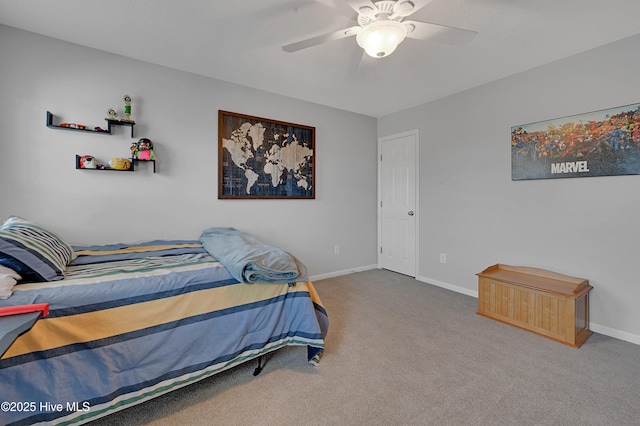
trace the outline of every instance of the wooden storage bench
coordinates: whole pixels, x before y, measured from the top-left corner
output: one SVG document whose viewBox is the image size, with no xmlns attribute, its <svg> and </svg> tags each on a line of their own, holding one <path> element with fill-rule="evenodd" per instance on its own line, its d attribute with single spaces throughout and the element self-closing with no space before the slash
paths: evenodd
<svg viewBox="0 0 640 426">
<path fill-rule="evenodd" d="M 591 334 L 589 327 L 589 292 L 592 288 L 587 280 L 563 275 L 541 269 L 497 264 L 477 274 L 478 278 L 478 314 L 525 329 L 574 347 L 580 347 Z"/>
</svg>

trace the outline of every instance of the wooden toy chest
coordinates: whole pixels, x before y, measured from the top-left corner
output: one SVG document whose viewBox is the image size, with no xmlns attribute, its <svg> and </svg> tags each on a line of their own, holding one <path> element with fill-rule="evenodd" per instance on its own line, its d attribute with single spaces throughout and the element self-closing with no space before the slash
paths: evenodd
<svg viewBox="0 0 640 426">
<path fill-rule="evenodd" d="M 592 333 L 589 329 L 589 292 L 592 288 L 587 280 L 563 275 L 541 269 L 525 267 L 496 264 L 477 274 L 478 278 L 478 314 L 522 328 L 574 347 L 580 347 Z"/>
</svg>

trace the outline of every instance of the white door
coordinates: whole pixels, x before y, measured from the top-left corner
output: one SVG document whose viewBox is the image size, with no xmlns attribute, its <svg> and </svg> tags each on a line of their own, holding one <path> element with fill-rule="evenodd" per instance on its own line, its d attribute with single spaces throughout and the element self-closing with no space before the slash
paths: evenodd
<svg viewBox="0 0 640 426">
<path fill-rule="evenodd" d="M 417 203 L 418 147 L 418 130 L 379 139 L 379 236 L 378 261 L 379 267 L 411 276 L 416 277 L 417 235 L 418 213 L 416 207 Z"/>
</svg>

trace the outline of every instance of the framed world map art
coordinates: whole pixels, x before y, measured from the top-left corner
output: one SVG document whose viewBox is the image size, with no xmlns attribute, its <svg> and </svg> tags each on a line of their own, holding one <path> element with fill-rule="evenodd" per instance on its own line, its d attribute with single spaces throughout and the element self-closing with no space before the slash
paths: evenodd
<svg viewBox="0 0 640 426">
<path fill-rule="evenodd" d="M 218 199 L 315 199 L 315 127 L 300 125 L 219 110 L 218 177 Z"/>
</svg>

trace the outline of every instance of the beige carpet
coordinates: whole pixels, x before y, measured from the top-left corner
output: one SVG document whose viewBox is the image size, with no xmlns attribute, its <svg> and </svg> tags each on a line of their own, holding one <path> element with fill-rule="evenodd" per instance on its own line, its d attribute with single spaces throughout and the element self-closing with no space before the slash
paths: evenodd
<svg viewBox="0 0 640 426">
<path fill-rule="evenodd" d="M 405 276 L 382 270 L 373 270 L 315 282 L 316 287 L 327 309 L 331 323 L 326 341 L 326 350 L 318 368 L 306 363 L 306 348 L 285 348 L 271 354 L 261 375 L 253 377 L 254 361 L 143 404 L 95 421 L 95 425 L 500 425 L 640 425 L 640 346 L 594 333 L 579 350 L 516 328 L 476 315 L 477 299 L 419 282 Z"/>
</svg>

